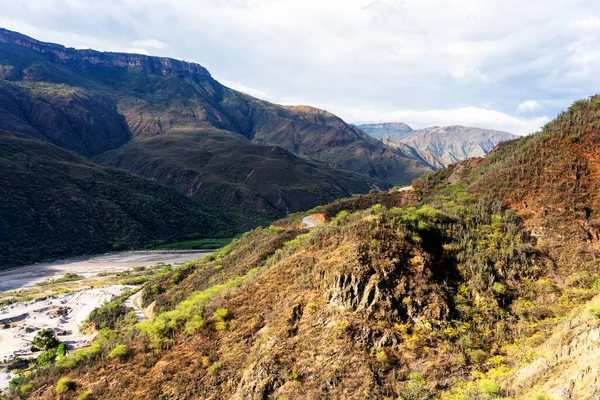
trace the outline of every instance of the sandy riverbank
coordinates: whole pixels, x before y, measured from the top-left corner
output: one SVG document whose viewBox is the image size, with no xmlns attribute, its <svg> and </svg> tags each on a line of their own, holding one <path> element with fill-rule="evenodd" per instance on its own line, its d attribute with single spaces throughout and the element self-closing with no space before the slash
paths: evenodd
<svg viewBox="0 0 600 400">
<path fill-rule="evenodd" d="M 0 361 L 5 361 L 20 357 L 31 357 L 31 341 L 38 331 L 42 329 L 52 329 L 59 340 L 66 343 L 68 348 L 76 348 L 88 344 L 89 338 L 79 332 L 79 327 L 92 311 L 104 303 L 118 296 L 126 289 L 132 287 L 121 285 L 113 285 L 100 288 L 84 290 L 74 293 L 62 294 L 49 298 L 14 304 L 0 308 L 0 338 L 2 342 L 0 349 Z M 0 390 L 6 386 L 12 376 L 0 376 Z"/>
<path fill-rule="evenodd" d="M 80 347 L 89 343 L 89 338 L 78 332 L 82 323 L 94 309 L 116 297 L 132 286 L 118 285 L 110 285 L 24 302 L 19 302 L 0 308 L 0 361 L 12 360 L 16 357 L 32 357 L 30 350 L 30 342 L 39 330 L 48 328 L 54 330 L 58 339 L 66 343 L 70 349 Z M 165 264 L 176 266 L 186 262 L 202 258 L 212 251 L 185 251 L 175 252 L 169 251 L 151 252 L 134 252 L 114 253 L 97 256 L 74 258 L 47 263 L 24 266 L 0 272 L 0 292 L 8 292 L 34 286 L 39 282 L 63 277 L 67 273 L 82 275 L 87 279 L 77 282 L 84 283 L 98 278 L 98 273 L 115 273 L 141 266 L 148 267 Z M 0 391 L 7 387 L 10 380 L 16 376 L 0 371 Z M 146 319 L 142 311 L 136 309 L 139 320 Z M 141 292 L 129 300 L 134 302 Z"/>
<path fill-rule="evenodd" d="M 135 252 L 112 253 L 98 256 L 73 258 L 49 263 L 42 263 L 18 267 L 0 272 L 0 292 L 18 289 L 31 286 L 46 280 L 59 278 L 68 273 L 74 273 L 90 278 L 101 272 L 105 273 L 118 272 L 140 266 L 152 266 L 160 264 L 170 264 L 175 266 L 191 260 L 200 259 L 213 251 L 196 251 L 174 252 L 165 251 L 149 252 Z"/>
</svg>

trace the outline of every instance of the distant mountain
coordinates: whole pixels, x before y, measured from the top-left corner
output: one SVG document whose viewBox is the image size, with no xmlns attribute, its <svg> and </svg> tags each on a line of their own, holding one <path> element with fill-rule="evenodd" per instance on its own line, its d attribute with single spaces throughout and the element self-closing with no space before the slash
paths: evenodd
<svg viewBox="0 0 600 400">
<path fill-rule="evenodd" d="M 434 127 L 417 130 L 412 130 L 408 125 L 401 123 L 387 123 L 385 124 L 371 124 L 357 126 L 362 130 L 379 139 L 384 143 L 391 146 L 396 146 L 400 143 L 414 148 L 420 157 L 425 160 L 434 168 L 438 169 L 469 158 L 486 156 L 499 142 L 501 142 L 519 137 L 506 132 L 461 126 L 448 126 Z"/>
<path fill-rule="evenodd" d="M 385 145 L 327 112 L 308 107 L 284 107 L 260 100 L 228 88 L 213 79 L 208 71 L 199 65 L 167 58 L 73 49 L 54 44 L 44 43 L 11 31 L 0 30 L 0 128 L 10 131 L 24 133 L 85 155 L 105 165 L 125 169 L 168 185 L 199 201 L 247 215 L 272 218 L 373 188 L 406 183 L 432 169 L 417 153 Z"/>
<path fill-rule="evenodd" d="M 358 128 L 375 138 L 382 139 L 386 139 L 394 141 L 398 141 L 406 137 L 411 135 L 414 131 L 410 126 L 404 123 L 393 122 L 391 123 L 385 123 L 363 124 L 358 126 Z"/>
</svg>

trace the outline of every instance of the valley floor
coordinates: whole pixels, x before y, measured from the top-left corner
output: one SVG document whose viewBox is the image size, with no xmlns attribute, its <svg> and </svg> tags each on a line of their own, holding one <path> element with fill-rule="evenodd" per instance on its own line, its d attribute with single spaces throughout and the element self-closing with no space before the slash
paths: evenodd
<svg viewBox="0 0 600 400">
<path fill-rule="evenodd" d="M 89 345 L 91 338 L 78 331 L 82 324 L 93 310 L 105 303 L 121 295 L 128 289 L 136 289 L 132 284 L 121 284 L 124 280 L 138 278 L 159 273 L 159 269 L 165 266 L 176 266 L 192 260 L 200 259 L 212 251 L 146 251 L 115 253 L 89 257 L 82 257 L 24 266 L 0 272 L 0 298 L 6 305 L 0 308 L 0 366 L 11 364 L 18 358 L 34 358 L 38 353 L 32 354 L 30 350 L 32 339 L 40 329 L 52 329 L 60 340 L 70 349 Z M 136 301 L 141 292 L 137 292 L 127 300 L 128 305 L 135 309 L 139 321 L 146 318 Z M 8 371 L 0 373 L 0 391 L 7 387 L 10 380 L 16 376 Z M 67 273 L 78 277 L 73 281 L 60 281 Z"/>
<path fill-rule="evenodd" d="M 102 255 L 73 258 L 46 263 L 41 263 L 18 267 L 0 272 L 0 292 L 19 289 L 33 286 L 37 283 L 61 277 L 67 273 L 78 274 L 88 278 L 93 278 L 99 273 L 114 273 L 141 266 L 152 266 L 165 264 L 176 265 L 189 261 L 203 258 L 203 256 L 212 252 L 211 250 L 187 251 L 137 251 L 131 252 L 109 253 Z"/>
</svg>

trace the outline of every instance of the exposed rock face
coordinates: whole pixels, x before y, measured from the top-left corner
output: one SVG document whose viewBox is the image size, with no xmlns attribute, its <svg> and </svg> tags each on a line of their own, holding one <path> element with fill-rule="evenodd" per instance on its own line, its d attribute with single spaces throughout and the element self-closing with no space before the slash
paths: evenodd
<svg viewBox="0 0 600 400">
<path fill-rule="evenodd" d="M 62 60 L 74 62 L 83 67 L 87 64 L 97 66 L 141 69 L 149 73 L 164 75 L 175 74 L 181 74 L 190 76 L 207 78 L 211 76 L 207 70 L 198 64 L 161 57 L 157 57 L 133 54 L 100 52 L 92 50 L 78 50 L 57 44 L 41 42 L 21 34 L 0 28 L 0 43 L 7 43 L 19 45 L 44 54 L 51 54 Z"/>
<path fill-rule="evenodd" d="M 436 320 L 445 320 L 450 316 L 451 308 L 448 292 L 435 281 L 432 269 L 434 262 L 430 254 L 422 254 L 398 238 L 399 246 L 390 248 L 389 258 L 371 258 L 371 253 L 364 248 L 356 249 L 355 261 L 348 265 L 346 269 L 337 272 L 325 280 L 331 282 L 325 290 L 328 294 L 329 303 L 334 306 L 361 313 L 368 317 L 383 318 L 396 322 L 417 321 L 421 319 Z M 331 272 L 323 270 L 323 278 Z"/>
<path fill-rule="evenodd" d="M 403 138 L 399 141 L 416 149 L 430 164 L 436 168 L 443 168 L 453 163 L 475 157 L 482 157 L 486 155 L 498 144 L 503 141 L 514 139 L 516 136 L 506 132 L 460 126 L 443 126 L 422 129 L 414 132 L 409 136 Z"/>
<path fill-rule="evenodd" d="M 443 168 L 449 165 L 469 158 L 485 156 L 500 142 L 518 137 L 506 132 L 461 126 L 439 126 L 415 130 L 402 123 L 384 123 L 382 124 L 373 124 L 359 125 L 360 129 L 379 139 L 384 143 L 392 147 L 406 146 L 415 150 L 416 154 L 434 168 Z"/>
<path fill-rule="evenodd" d="M 333 287 L 329 300 L 331 304 L 356 311 L 363 311 L 372 312 L 372 309 L 379 299 L 380 294 L 377 285 L 377 277 L 373 274 L 366 282 L 362 279 L 358 279 L 354 274 L 342 274 L 335 275 Z"/>
<path fill-rule="evenodd" d="M 556 399 L 597 399 L 600 394 L 600 368 L 597 361 L 600 357 L 600 326 L 597 318 L 584 313 L 561 324 L 554 335 L 545 343 L 541 347 L 543 355 L 517 371 L 511 383 L 512 390 L 523 392 L 530 388 L 538 385 L 545 391 L 551 393 Z"/>
<path fill-rule="evenodd" d="M 398 141 L 406 137 L 411 135 L 414 131 L 410 126 L 404 123 L 393 122 L 391 123 L 385 123 L 363 124 L 358 126 L 358 128 L 375 138 L 382 139 L 386 139 L 394 141 Z"/>
</svg>

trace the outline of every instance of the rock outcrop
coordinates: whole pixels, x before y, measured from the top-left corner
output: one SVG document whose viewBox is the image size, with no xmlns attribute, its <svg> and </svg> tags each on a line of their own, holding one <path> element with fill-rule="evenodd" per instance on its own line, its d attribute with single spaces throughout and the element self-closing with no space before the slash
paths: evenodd
<svg viewBox="0 0 600 400">
<path fill-rule="evenodd" d="M 41 53 L 54 55 L 60 60 L 72 62 L 82 67 L 89 65 L 108 67 L 131 68 L 143 70 L 149 73 L 158 74 L 165 76 L 171 74 L 181 74 L 198 78 L 209 78 L 210 74 L 207 70 L 198 64 L 162 57 L 156 57 L 137 54 L 114 53 L 108 52 L 101 52 L 89 49 L 83 50 L 79 50 L 52 43 L 47 43 L 39 41 L 19 33 L 0 28 L 0 43 L 7 43 L 22 46 Z"/>
</svg>

